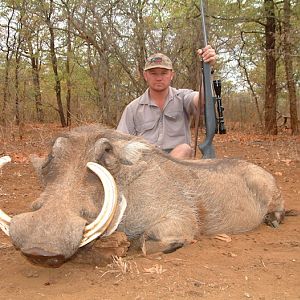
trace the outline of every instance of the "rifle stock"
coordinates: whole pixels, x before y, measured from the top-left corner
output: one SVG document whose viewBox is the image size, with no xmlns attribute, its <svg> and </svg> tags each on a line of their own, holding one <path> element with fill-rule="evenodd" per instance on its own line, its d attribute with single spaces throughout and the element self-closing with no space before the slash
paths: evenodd
<svg viewBox="0 0 300 300">
<path fill-rule="evenodd" d="M 204 112 L 206 135 L 205 139 L 203 143 L 198 145 L 198 149 L 199 148 L 203 156 L 202 158 L 215 158 L 215 151 L 212 143 L 216 130 L 216 123 L 215 106 L 212 92 L 211 79 L 211 67 L 209 63 L 203 62 L 202 65 L 202 77 L 204 89 L 204 104 L 205 102 Z M 204 47 L 207 46 L 207 37 L 205 19 L 205 12 L 203 2 L 204 1 L 200 0 L 200 4 L 202 25 L 203 38 L 204 42 Z M 201 95 L 198 96 L 201 97 Z"/>
</svg>

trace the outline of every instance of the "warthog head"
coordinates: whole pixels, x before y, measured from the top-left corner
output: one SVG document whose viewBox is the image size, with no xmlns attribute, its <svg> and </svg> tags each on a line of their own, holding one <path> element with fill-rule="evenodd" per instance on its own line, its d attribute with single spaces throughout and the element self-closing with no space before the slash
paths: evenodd
<svg viewBox="0 0 300 300">
<path fill-rule="evenodd" d="M 99 126 L 88 126 L 75 129 L 59 137 L 54 141 L 50 154 L 45 159 L 35 158 L 32 161 L 45 188 L 40 196 L 32 205 L 32 211 L 11 217 L 0 211 L 0 225 L 4 232 L 10 236 L 13 244 L 32 261 L 48 265 L 57 266 L 74 255 L 79 248 L 101 235 L 108 235 L 117 229 L 124 231 L 129 238 L 139 238 L 144 253 L 158 251 L 169 252 L 190 242 L 199 234 L 234 233 L 250 230 L 259 225 L 267 214 L 272 214 L 274 223 L 280 222 L 284 209 L 281 197 L 273 176 L 261 168 L 248 162 L 236 160 L 222 160 L 178 161 L 141 139 L 122 134 Z M 2 165 L 10 160 L 7 157 L 2 159 Z"/>
<path fill-rule="evenodd" d="M 58 266 L 73 255 L 80 247 L 85 245 L 103 233 L 110 233 L 117 228 L 119 220 L 117 215 L 126 205 L 125 197 L 119 197 L 115 181 L 107 170 L 97 163 L 109 155 L 110 149 L 106 148 L 107 138 L 103 137 L 109 132 L 101 128 L 92 126 L 88 128 L 81 128 L 63 136 L 58 137 L 53 144 L 52 149 L 47 158 L 32 157 L 32 161 L 45 189 L 40 196 L 32 205 L 32 212 L 24 213 L 11 218 L 0 210 L 0 225 L 4 232 L 10 236 L 13 243 L 21 252 L 31 260 L 35 262 L 52 266 Z M 9 162 L 11 158 L 7 156 L 0 159 L 0 167 Z"/>
</svg>

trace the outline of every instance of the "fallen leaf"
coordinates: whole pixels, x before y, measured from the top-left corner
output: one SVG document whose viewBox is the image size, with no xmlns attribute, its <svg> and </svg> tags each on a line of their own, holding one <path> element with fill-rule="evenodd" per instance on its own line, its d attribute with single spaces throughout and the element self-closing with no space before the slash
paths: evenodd
<svg viewBox="0 0 300 300">
<path fill-rule="evenodd" d="M 282 162 L 284 162 L 288 167 L 292 161 L 291 159 L 283 159 Z"/>
<path fill-rule="evenodd" d="M 166 269 L 163 269 L 162 265 L 160 265 L 156 264 L 156 265 L 150 268 L 144 268 L 145 273 L 157 274 L 161 274 L 167 271 Z"/>
<path fill-rule="evenodd" d="M 232 241 L 231 237 L 225 234 L 219 234 L 217 235 L 213 238 L 218 239 L 224 241 L 228 243 Z"/>
<path fill-rule="evenodd" d="M 2 243 L 0 241 L 0 249 L 4 249 L 14 247 L 10 244 Z"/>
</svg>

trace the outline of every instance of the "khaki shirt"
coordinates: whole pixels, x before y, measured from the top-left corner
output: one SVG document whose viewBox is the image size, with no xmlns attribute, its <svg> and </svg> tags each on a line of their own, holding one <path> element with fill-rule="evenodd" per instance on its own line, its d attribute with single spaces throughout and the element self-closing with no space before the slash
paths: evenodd
<svg viewBox="0 0 300 300">
<path fill-rule="evenodd" d="M 191 144 L 190 123 L 190 116 L 196 112 L 196 108 L 192 100 L 197 93 L 196 91 L 185 89 L 176 89 L 169 86 L 169 95 L 162 111 L 149 97 L 149 89 L 141 96 L 128 104 L 123 113 L 120 121 L 117 130 L 121 132 L 137 136 L 142 136 L 148 141 L 164 150 L 168 150 L 172 149 L 178 145 L 184 143 Z"/>
</svg>

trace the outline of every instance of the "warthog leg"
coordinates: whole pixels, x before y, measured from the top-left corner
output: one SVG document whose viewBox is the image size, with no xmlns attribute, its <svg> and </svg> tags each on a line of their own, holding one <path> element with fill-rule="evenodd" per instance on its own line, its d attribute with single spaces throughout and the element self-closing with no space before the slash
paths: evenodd
<svg viewBox="0 0 300 300">
<path fill-rule="evenodd" d="M 0 227 L 3 232 L 7 235 L 9 236 L 9 226 L 11 219 L 11 218 L 0 209 Z M 0 158 L 0 168 L 1 168 L 7 163 L 11 161 L 11 158 L 8 156 L 4 156 Z"/>
<path fill-rule="evenodd" d="M 149 240 L 145 240 L 145 236 L 143 235 L 141 239 L 141 247 L 142 251 L 145 256 L 148 254 L 158 253 L 161 252 L 166 254 L 171 253 L 184 246 L 186 244 L 183 242 L 179 242 L 165 243 L 161 241 Z"/>
<path fill-rule="evenodd" d="M 285 212 L 284 210 L 282 211 L 276 211 L 267 213 L 264 219 L 264 223 L 271 227 L 275 228 L 279 227 L 279 224 L 283 222 L 285 216 Z"/>
<path fill-rule="evenodd" d="M 170 216 L 164 216 L 144 232 L 144 233 L 141 237 L 141 247 L 144 255 L 160 252 L 166 253 L 170 253 L 182 247 L 187 244 L 189 244 L 194 240 L 195 234 L 199 231 L 198 226 L 197 219 L 188 213 L 188 208 L 180 210 L 178 213 L 174 213 L 174 217 Z"/>
</svg>

